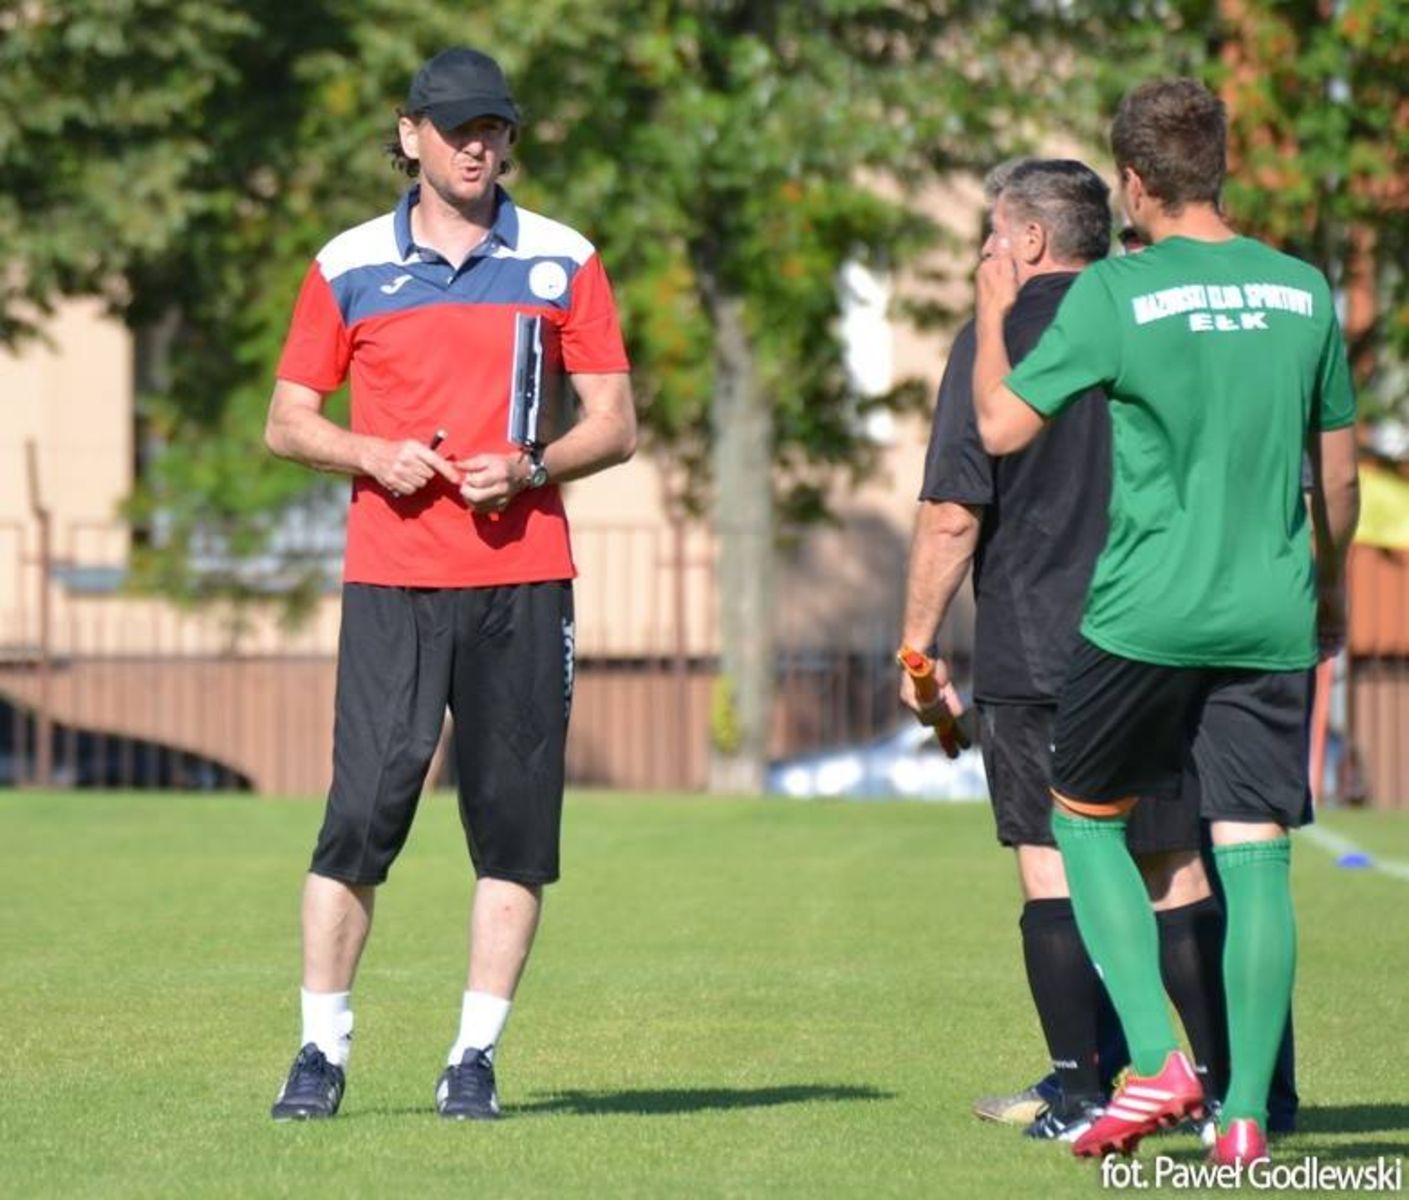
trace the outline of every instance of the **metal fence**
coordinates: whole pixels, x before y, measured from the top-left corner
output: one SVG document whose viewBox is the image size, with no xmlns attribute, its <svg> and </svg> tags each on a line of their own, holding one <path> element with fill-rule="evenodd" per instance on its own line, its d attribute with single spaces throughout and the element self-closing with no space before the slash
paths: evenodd
<svg viewBox="0 0 1409 1200">
<path fill-rule="evenodd" d="M 1333 782 L 1349 803 L 1367 803 L 1379 808 L 1409 808 L 1409 551 L 1356 545 L 1351 554 L 1349 577 L 1351 614 L 1349 649 L 1342 674 L 1343 684 L 1337 696 L 1340 705 L 1331 712 L 1331 726 L 1344 731 L 1340 760 L 1334 764 Z"/>
<path fill-rule="evenodd" d="M 122 590 L 130 539 L 123 525 L 76 522 L 48 531 L 37 522 L 0 524 L 0 786 L 51 781 L 54 786 L 243 788 L 272 793 L 312 793 L 326 788 L 329 771 L 339 601 L 332 584 L 299 624 L 289 624 L 277 600 L 241 599 L 188 607 Z M 664 789 L 701 789 L 709 776 L 711 702 L 717 668 L 714 543 L 702 526 L 681 522 L 665 526 L 626 523 L 575 526 L 578 670 L 567 766 L 574 783 Z M 872 526 L 820 530 L 786 539 L 776 612 L 780 641 L 773 751 L 780 755 L 871 738 L 899 721 L 891 656 L 903 590 L 905 546 L 896 535 L 880 542 Z M 453 779 L 451 756 L 440 754 L 432 768 L 441 783 Z"/>
<path fill-rule="evenodd" d="M 32 522 L 0 523 L 0 786 L 52 781 L 55 786 L 225 788 L 308 795 L 325 789 L 329 777 L 338 600 L 332 587 L 300 625 L 285 623 L 277 604 L 212 605 L 194 610 L 120 590 L 129 542 L 123 527 L 78 523 L 47 535 Z M 617 524 L 573 528 L 579 566 L 576 698 L 568 752 L 569 776 L 574 783 L 652 789 L 699 789 L 709 779 L 711 703 L 717 667 L 713 542 L 702 527 L 682 522 L 672 526 Z M 907 545 L 894 530 L 863 520 L 784 538 L 780 551 L 777 693 L 772 748 L 776 755 L 868 741 L 900 725 L 892 651 L 901 616 Z M 1409 806 L 1409 553 L 1357 548 L 1353 556 L 1351 649 L 1324 695 L 1326 718 L 1314 780 L 1324 799 L 1389 807 Z M 942 632 L 943 649 L 966 683 L 972 608 L 965 602 Z M 450 756 L 441 754 L 432 768 L 442 783 L 454 777 Z"/>
</svg>

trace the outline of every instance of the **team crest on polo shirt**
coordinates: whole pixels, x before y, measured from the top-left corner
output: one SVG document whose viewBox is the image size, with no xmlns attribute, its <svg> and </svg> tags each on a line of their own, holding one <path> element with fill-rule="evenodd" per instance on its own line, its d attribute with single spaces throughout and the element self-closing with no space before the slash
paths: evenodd
<svg viewBox="0 0 1409 1200">
<path fill-rule="evenodd" d="M 560 298 L 566 290 L 568 281 L 566 272 L 562 265 L 553 261 L 541 261 L 534 265 L 529 274 L 528 281 L 530 290 L 539 298 L 551 301 Z"/>
</svg>

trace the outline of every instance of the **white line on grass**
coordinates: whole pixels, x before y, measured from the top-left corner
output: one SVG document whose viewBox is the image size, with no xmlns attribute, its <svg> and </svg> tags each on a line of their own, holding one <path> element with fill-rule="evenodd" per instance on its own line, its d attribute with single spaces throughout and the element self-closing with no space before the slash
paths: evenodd
<svg viewBox="0 0 1409 1200">
<path fill-rule="evenodd" d="M 1402 880 L 1409 881 L 1409 864 L 1383 858 L 1364 849 L 1348 838 L 1317 825 L 1312 825 L 1299 830 L 1299 837 L 1311 842 L 1336 857 L 1351 854 L 1365 855 L 1372 869 Z"/>
</svg>

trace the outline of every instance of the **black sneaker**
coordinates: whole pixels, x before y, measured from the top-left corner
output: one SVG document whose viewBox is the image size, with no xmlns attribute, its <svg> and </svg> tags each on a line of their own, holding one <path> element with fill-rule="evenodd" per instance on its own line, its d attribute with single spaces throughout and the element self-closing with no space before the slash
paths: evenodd
<svg viewBox="0 0 1409 1200">
<path fill-rule="evenodd" d="M 1103 1110 L 1095 1101 L 1079 1101 L 1063 1102 L 1051 1106 L 1023 1130 L 1025 1137 L 1043 1140 L 1074 1141 L 1088 1130 Z"/>
<path fill-rule="evenodd" d="M 273 1119 L 280 1121 L 330 1118 L 337 1113 L 345 1089 L 345 1073 L 341 1067 L 331 1064 L 320 1049 L 312 1042 L 301 1047 L 271 1112 Z"/>
<path fill-rule="evenodd" d="M 460 1064 L 448 1066 L 440 1077 L 436 1091 L 436 1107 L 441 1116 L 448 1119 L 467 1120 L 494 1120 L 500 1117 L 492 1059 L 483 1049 L 470 1048 L 465 1051 Z"/>
<path fill-rule="evenodd" d="M 1196 1134 L 1205 1148 L 1212 1150 L 1217 1140 L 1221 1113 L 1221 1102 L 1209 1099 L 1206 1103 L 1204 1115 L 1200 1118 L 1188 1118 L 1179 1126 L 1179 1130 Z"/>
</svg>

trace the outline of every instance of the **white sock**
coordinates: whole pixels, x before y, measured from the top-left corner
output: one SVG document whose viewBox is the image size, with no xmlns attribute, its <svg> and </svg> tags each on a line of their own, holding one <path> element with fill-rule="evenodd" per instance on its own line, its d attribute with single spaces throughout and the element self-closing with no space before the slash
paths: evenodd
<svg viewBox="0 0 1409 1200">
<path fill-rule="evenodd" d="M 302 1032 L 300 1046 L 313 1042 L 333 1065 L 345 1067 L 349 1057 L 353 1023 L 349 992 L 322 993 L 301 989 Z"/>
<path fill-rule="evenodd" d="M 501 1035 L 508 1018 L 513 1001 L 482 992 L 466 991 L 463 996 L 461 1022 L 457 1038 L 450 1051 L 448 1065 L 459 1065 L 466 1050 L 472 1048 L 482 1050 L 492 1058 L 495 1046 Z"/>
</svg>

